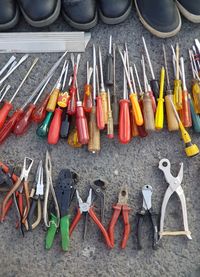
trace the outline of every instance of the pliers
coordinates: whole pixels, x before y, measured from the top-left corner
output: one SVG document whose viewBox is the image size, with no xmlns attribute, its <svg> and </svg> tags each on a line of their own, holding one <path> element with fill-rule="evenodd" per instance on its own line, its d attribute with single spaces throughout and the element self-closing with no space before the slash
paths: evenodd
<svg viewBox="0 0 200 277">
<path fill-rule="evenodd" d="M 92 190 L 90 187 L 89 192 L 86 202 L 83 202 L 79 194 L 78 190 L 76 190 L 76 194 L 79 206 L 77 213 L 72 222 L 70 226 L 70 230 L 69 231 L 71 237 L 72 233 L 80 220 L 83 213 L 88 213 L 92 219 L 96 224 L 102 233 L 106 241 L 107 246 L 112 249 L 112 245 L 108 234 L 105 228 L 100 221 L 96 215 L 92 207 Z"/>
<path fill-rule="evenodd" d="M 149 185 L 144 185 L 142 189 L 143 201 L 143 205 L 141 211 L 137 213 L 138 220 L 137 223 L 137 245 L 139 250 L 143 249 L 142 248 L 142 242 L 141 244 L 142 238 L 142 225 L 145 217 L 149 217 L 151 221 L 153 233 L 153 243 L 152 245 L 153 249 L 157 249 L 158 243 L 159 238 L 158 237 L 157 215 L 154 213 L 153 212 L 151 201 L 152 193 L 152 187 Z"/>
<path fill-rule="evenodd" d="M 164 197 L 162 204 L 161 212 L 160 225 L 160 239 L 164 236 L 171 236 L 186 235 L 188 239 L 192 239 L 191 234 L 191 232 L 189 231 L 187 215 L 186 201 L 185 196 L 183 189 L 181 185 L 183 178 L 183 163 L 181 163 L 181 166 L 177 177 L 174 177 L 171 173 L 170 168 L 171 170 L 171 165 L 169 160 L 167 159 L 161 159 L 159 163 L 159 169 L 163 171 L 165 178 L 166 182 L 170 185 L 169 186 L 166 191 Z M 166 208 L 169 200 L 171 196 L 175 191 L 180 200 L 182 209 L 183 220 L 184 230 L 180 231 L 164 231 L 164 223 Z"/>
<path fill-rule="evenodd" d="M 126 186 L 122 186 L 119 193 L 118 197 L 118 201 L 116 205 L 113 205 L 114 212 L 113 213 L 109 226 L 108 232 L 112 246 L 113 248 L 114 246 L 114 232 L 115 226 L 119 217 L 119 216 L 122 211 L 122 215 L 124 224 L 124 231 L 123 238 L 121 244 L 121 248 L 123 249 L 126 247 L 130 232 L 129 214 L 130 208 L 129 208 L 127 203 L 128 201 L 128 190 Z"/>
<path fill-rule="evenodd" d="M 35 179 L 35 187 L 33 187 L 30 194 L 30 198 L 32 199 L 30 208 L 27 220 L 28 222 L 28 229 L 31 230 L 36 228 L 40 222 L 42 218 L 42 205 L 41 201 L 43 200 L 44 193 L 43 174 L 43 164 L 42 160 L 41 160 L 38 165 Z M 36 222 L 32 222 L 32 218 L 34 217 L 34 214 L 37 207 L 37 217 L 35 221 Z"/>
<path fill-rule="evenodd" d="M 57 218 L 53 212 L 51 213 L 50 226 L 48 229 L 46 238 L 45 243 L 45 247 L 46 249 L 50 249 L 52 247 L 56 232 L 59 227 L 60 227 L 62 247 L 63 251 L 67 251 L 69 244 L 69 208 L 75 192 L 73 175 L 71 171 L 68 169 L 64 169 L 60 171 L 58 178 L 57 185 L 55 190 L 60 212 L 60 218 Z M 59 221 L 59 225 L 58 227 L 58 223 Z"/>
</svg>

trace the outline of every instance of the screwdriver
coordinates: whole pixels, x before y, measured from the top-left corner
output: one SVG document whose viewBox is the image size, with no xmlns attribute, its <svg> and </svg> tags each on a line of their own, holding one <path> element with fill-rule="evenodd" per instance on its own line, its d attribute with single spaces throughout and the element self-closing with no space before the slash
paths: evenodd
<svg viewBox="0 0 200 277">
<path fill-rule="evenodd" d="M 158 131 L 159 130 L 163 129 L 164 119 L 164 97 L 163 99 L 164 91 L 164 85 L 165 75 L 165 71 L 164 67 L 161 68 L 160 81 L 160 89 L 159 98 L 157 100 L 157 107 L 155 117 L 155 127 Z"/>
<path fill-rule="evenodd" d="M 119 48 L 119 51 L 122 61 L 125 71 L 126 76 L 130 91 L 129 97 L 131 102 L 132 108 L 133 113 L 135 118 L 136 124 L 139 126 L 143 125 L 143 118 L 142 114 L 138 101 L 136 92 L 133 91 L 133 89 L 132 85 L 126 64 L 126 60 L 124 58 L 121 50 Z"/>
<path fill-rule="evenodd" d="M 6 63 L 0 71 L 0 77 L 2 75 L 11 64 L 13 64 L 13 63 L 16 59 L 16 57 L 15 56 L 11 56 L 7 63 Z"/>
<path fill-rule="evenodd" d="M 150 82 L 151 88 L 153 92 L 154 98 L 155 99 L 157 99 L 159 96 L 159 87 L 158 82 L 155 78 L 155 76 L 152 65 L 149 54 L 147 47 L 146 42 L 143 36 L 142 39 L 145 51 L 149 66 L 152 78 Z"/>
<path fill-rule="evenodd" d="M 63 76 L 64 75 L 62 84 L 62 88 L 60 92 L 59 93 L 57 101 L 57 105 L 61 108 L 67 108 L 70 97 L 69 92 L 67 91 L 65 91 L 66 80 L 68 72 L 69 66 L 69 62 L 65 63 L 66 67 L 65 65 Z M 71 82 L 70 83 L 71 85 Z"/>
<path fill-rule="evenodd" d="M 191 138 L 189 134 L 184 127 L 177 112 L 174 104 L 172 100 L 170 99 L 173 110 L 176 116 L 177 120 L 179 124 L 179 128 L 182 136 L 182 138 L 185 144 L 185 152 L 188 157 L 192 157 L 197 155 L 199 152 L 198 146 L 196 144 L 192 144 Z"/>
<path fill-rule="evenodd" d="M 9 90 L 10 90 L 11 86 L 9 85 L 4 85 L 1 91 L 0 92 L 0 103 L 1 103 Z"/>
<path fill-rule="evenodd" d="M 118 126 L 119 122 L 119 104 L 116 93 L 116 46 L 113 42 L 113 89 L 112 102 L 111 106 L 112 108 L 113 118 L 113 122 L 114 126 Z"/>
<path fill-rule="evenodd" d="M 163 45 L 163 52 L 165 67 L 166 76 L 167 86 L 165 98 L 165 104 L 166 110 L 167 122 L 168 130 L 171 131 L 177 131 L 179 128 L 178 122 L 175 115 L 173 111 L 173 109 L 171 105 L 170 98 L 173 102 L 173 93 L 170 86 L 169 76 L 168 69 L 167 61 L 166 52 L 164 44 Z"/>
<path fill-rule="evenodd" d="M 127 87 L 127 83 L 125 69 L 124 67 L 123 72 L 124 72 L 123 76 L 123 100 L 122 98 L 119 102 L 119 139 L 120 143 L 125 144 L 129 143 L 131 139 L 131 134 L 130 115 L 130 111 L 129 109 L 130 101 L 128 98 Z M 124 53 L 124 57 L 126 60 L 126 53 Z"/>
<path fill-rule="evenodd" d="M 84 87 L 84 94 L 83 105 L 84 111 L 90 113 L 92 109 L 92 88 L 90 84 L 90 80 L 92 75 L 93 70 L 92 67 L 89 67 L 89 63 L 87 60 L 87 82 Z"/>
<path fill-rule="evenodd" d="M 70 129 L 69 134 L 67 140 L 68 143 L 71 147 L 76 148 L 80 148 L 83 146 L 79 143 L 78 138 L 77 130 L 75 124 L 75 117 L 72 117 L 72 121 L 70 125 Z"/>
<path fill-rule="evenodd" d="M 15 92 L 10 100 L 11 101 L 5 101 L 4 105 L 3 106 L 0 110 L 0 129 L 2 128 L 10 111 L 14 108 L 13 107 L 12 103 L 15 98 L 23 85 L 30 74 L 32 70 L 38 61 L 38 58 L 36 58 L 33 62 L 31 66 L 23 79 Z"/>
<path fill-rule="evenodd" d="M 112 48 L 112 35 L 110 35 L 109 44 L 109 50 L 106 60 L 107 64 L 106 62 L 106 80 L 105 82 L 107 86 L 112 86 L 113 84 L 113 63 Z"/>
<path fill-rule="evenodd" d="M 103 130 L 105 128 L 104 115 L 103 110 L 102 99 L 100 94 L 99 81 L 98 68 L 96 65 L 96 81 L 97 89 L 96 106 L 96 112 L 97 122 L 97 126 L 99 130 Z"/>
<path fill-rule="evenodd" d="M 108 138 L 112 139 L 113 137 L 114 139 L 114 132 L 113 119 L 111 105 L 111 100 L 109 88 L 107 89 L 108 101 L 108 119 L 107 128 L 107 132 Z"/>
<path fill-rule="evenodd" d="M 102 100 L 102 104 L 104 119 L 104 124 L 107 124 L 108 120 L 108 103 L 107 94 L 105 90 L 104 82 L 103 71 L 102 59 L 101 50 L 99 46 L 99 58 L 100 74 L 100 95 Z"/>
<path fill-rule="evenodd" d="M 89 138 L 88 147 L 88 151 L 94 153 L 98 153 L 100 150 L 100 131 L 97 126 L 96 106 L 95 100 L 96 98 L 96 58 L 96 49 L 94 43 L 93 45 L 93 85 L 93 105 L 92 110 L 90 114 L 89 125 Z"/>
<path fill-rule="evenodd" d="M 182 82 L 182 89 L 183 87 L 182 94 L 182 108 L 179 112 L 181 121 L 184 127 L 190 127 L 192 126 L 192 122 L 191 115 L 190 106 L 188 98 L 188 93 L 186 85 L 185 77 L 184 60 L 182 56 L 180 59 L 181 72 Z"/>
<path fill-rule="evenodd" d="M 142 56 L 142 65 L 143 73 L 144 83 L 145 91 L 143 99 L 143 109 L 144 121 L 145 129 L 148 131 L 153 131 L 155 130 L 154 113 L 152 105 L 152 102 L 149 94 L 148 87 L 148 80 L 147 80 L 145 67 L 144 56 Z"/>
</svg>

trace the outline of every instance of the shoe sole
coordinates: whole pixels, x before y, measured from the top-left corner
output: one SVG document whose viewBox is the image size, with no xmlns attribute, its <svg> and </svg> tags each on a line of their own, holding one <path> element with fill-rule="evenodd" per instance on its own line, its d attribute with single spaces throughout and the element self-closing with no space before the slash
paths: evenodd
<svg viewBox="0 0 200 277">
<path fill-rule="evenodd" d="M 92 28 L 97 25 L 98 20 L 98 16 L 96 11 L 94 19 L 90 22 L 86 23 L 78 23 L 70 19 L 62 9 L 62 15 L 65 21 L 72 27 L 79 30 L 84 30 L 82 31 L 88 30 Z"/>
<path fill-rule="evenodd" d="M 113 18 L 107 17 L 103 15 L 102 11 L 99 8 L 99 13 L 100 19 L 101 19 L 103 23 L 110 25 L 113 25 L 121 23 L 126 20 L 131 12 L 132 8 L 132 0 L 130 5 L 124 14 L 116 18 L 117 17 Z"/>
<path fill-rule="evenodd" d="M 25 19 L 31 26 L 36 27 L 43 27 L 48 26 L 54 22 L 58 17 L 60 13 L 61 5 L 61 0 L 58 0 L 58 2 L 55 10 L 53 14 L 49 17 L 43 20 L 39 21 L 35 21 L 30 18 L 27 15 L 21 7 L 20 8 L 23 15 Z"/>
<path fill-rule="evenodd" d="M 177 6 L 183 16 L 190 21 L 194 23 L 200 23 L 200 15 L 195 15 L 191 13 L 187 10 L 177 1 L 176 2 Z"/>
<path fill-rule="evenodd" d="M 178 8 L 177 9 L 179 18 L 179 22 L 180 22 L 177 28 L 174 30 L 170 32 L 162 32 L 158 31 L 149 25 L 144 19 L 141 14 L 137 5 L 137 4 L 136 0 L 135 1 L 134 0 L 135 4 L 135 5 L 139 18 L 141 22 L 148 31 L 154 35 L 160 38 L 168 38 L 174 36 L 180 31 L 182 23 L 181 20 L 181 18 Z"/>
<path fill-rule="evenodd" d="M 7 23 L 3 24 L 0 24 L 0 31 L 2 31 L 13 28 L 18 22 L 19 20 L 19 9 L 17 8 L 15 16 L 12 20 Z"/>
</svg>

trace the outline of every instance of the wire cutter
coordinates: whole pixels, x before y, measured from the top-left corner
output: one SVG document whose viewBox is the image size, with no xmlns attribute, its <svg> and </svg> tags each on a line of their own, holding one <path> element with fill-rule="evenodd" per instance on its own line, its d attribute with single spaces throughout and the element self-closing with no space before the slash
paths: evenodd
<svg viewBox="0 0 200 277">
<path fill-rule="evenodd" d="M 115 226 L 119 217 L 119 216 L 122 211 L 122 215 L 124 224 L 124 231 L 123 238 L 121 244 L 121 248 L 123 249 L 126 247 L 130 232 L 129 215 L 130 208 L 129 208 L 127 204 L 128 198 L 128 190 L 126 186 L 122 186 L 119 193 L 118 197 L 118 201 L 116 205 L 113 205 L 114 212 L 113 213 L 109 226 L 108 232 L 112 246 L 113 248 L 114 246 L 114 232 Z"/>
<path fill-rule="evenodd" d="M 53 212 L 51 213 L 50 226 L 48 229 L 45 243 L 45 247 L 46 249 L 50 249 L 52 247 L 56 232 L 59 227 L 60 227 L 62 247 L 63 251 L 67 251 L 69 244 L 69 208 L 75 192 L 74 183 L 73 173 L 68 169 L 64 169 L 60 171 L 58 178 L 57 185 L 55 190 L 60 212 L 60 218 L 57 218 Z M 58 224 L 59 221 L 59 226 Z"/>
<path fill-rule="evenodd" d="M 32 200 L 28 216 L 27 220 L 28 222 L 28 229 L 31 230 L 36 228 L 40 222 L 42 218 L 42 205 L 41 201 L 43 200 L 44 193 L 43 174 L 43 164 L 42 160 L 41 160 L 38 165 L 35 179 L 35 187 L 32 188 L 30 195 L 30 197 Z M 33 218 L 35 213 L 36 207 L 37 209 L 37 217 L 35 221 L 33 223 L 32 220 Z"/>
<path fill-rule="evenodd" d="M 181 163 L 181 166 L 177 177 L 172 176 L 170 169 L 171 169 L 171 165 L 169 160 L 167 159 L 161 159 L 159 163 L 159 169 L 163 171 L 165 178 L 166 182 L 170 185 L 169 186 L 166 191 L 164 197 L 162 204 L 161 212 L 160 225 L 160 239 L 164 236 L 171 236 L 186 235 L 188 239 L 192 239 L 191 234 L 191 232 L 189 231 L 187 215 L 186 201 L 183 189 L 181 185 L 183 178 L 183 163 Z M 182 231 L 164 231 L 164 223 L 166 208 L 169 200 L 171 196 L 175 191 L 180 200 L 182 209 L 183 220 L 184 230 Z"/>
<path fill-rule="evenodd" d="M 92 188 L 90 188 L 88 196 L 86 202 L 83 202 L 80 196 L 79 197 L 79 193 L 76 189 L 76 194 L 79 206 L 77 213 L 72 222 L 70 226 L 70 231 L 69 229 L 70 235 L 71 237 L 72 233 L 80 220 L 83 213 L 88 213 L 92 219 L 96 224 L 102 233 L 106 241 L 107 246 L 111 248 L 112 248 L 112 245 L 108 234 L 105 228 L 100 221 L 96 215 L 92 207 Z"/>
<path fill-rule="evenodd" d="M 137 213 L 138 220 L 137 223 L 137 241 L 138 249 L 141 250 L 142 248 L 142 242 L 141 244 L 142 238 L 142 225 L 145 217 L 148 216 L 149 216 L 151 221 L 153 232 L 153 243 L 152 245 L 153 249 L 157 249 L 158 243 L 158 232 L 157 219 L 157 215 L 154 213 L 153 212 L 151 201 L 152 193 L 152 187 L 149 185 L 145 185 L 142 189 L 143 201 L 143 205 L 141 211 Z"/>
</svg>

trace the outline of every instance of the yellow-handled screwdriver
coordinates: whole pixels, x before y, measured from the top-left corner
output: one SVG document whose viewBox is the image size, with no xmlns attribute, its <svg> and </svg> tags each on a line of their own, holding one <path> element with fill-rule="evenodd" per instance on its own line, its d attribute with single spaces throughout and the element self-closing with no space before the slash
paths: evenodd
<svg viewBox="0 0 200 277">
<path fill-rule="evenodd" d="M 157 106 L 155 118 L 155 127 L 158 131 L 159 130 L 163 129 L 164 117 L 164 96 L 163 98 L 164 92 L 164 86 L 165 74 L 165 70 L 163 66 L 161 69 L 160 79 L 160 83 L 159 98 L 157 100 Z"/>
</svg>

